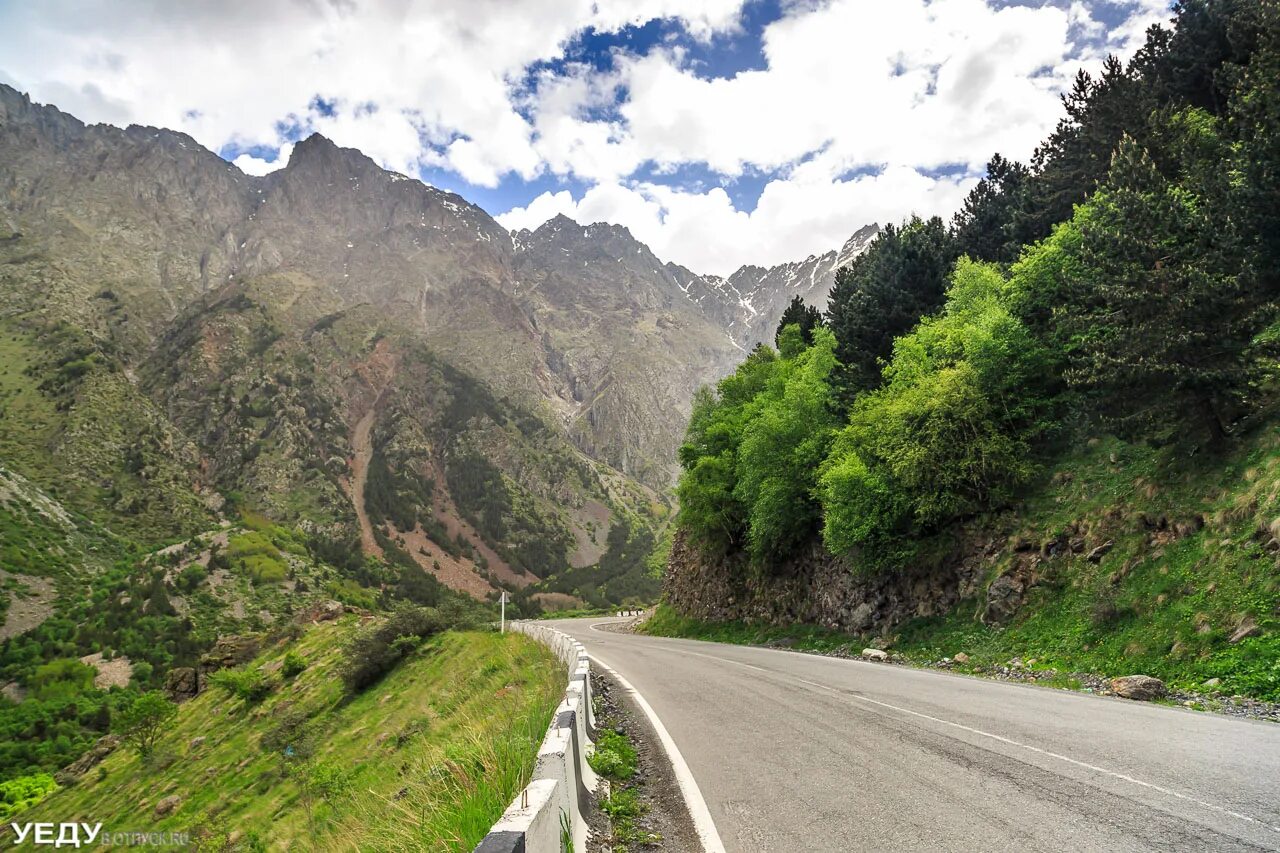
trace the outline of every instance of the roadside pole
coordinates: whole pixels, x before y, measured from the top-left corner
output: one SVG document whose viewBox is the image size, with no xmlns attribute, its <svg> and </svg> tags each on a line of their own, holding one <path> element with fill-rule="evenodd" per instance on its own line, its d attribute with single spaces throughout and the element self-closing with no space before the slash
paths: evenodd
<svg viewBox="0 0 1280 853">
<path fill-rule="evenodd" d="M 501 613 L 500 633 L 505 633 L 505 608 L 506 592 L 503 590 L 500 597 Z"/>
</svg>

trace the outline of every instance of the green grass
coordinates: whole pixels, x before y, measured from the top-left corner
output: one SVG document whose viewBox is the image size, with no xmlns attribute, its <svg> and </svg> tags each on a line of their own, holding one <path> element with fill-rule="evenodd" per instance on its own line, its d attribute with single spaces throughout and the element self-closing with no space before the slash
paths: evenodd
<svg viewBox="0 0 1280 853">
<path fill-rule="evenodd" d="M 1061 460 L 1013 512 L 978 522 L 1008 538 L 982 569 L 988 582 L 1018 559 L 1011 545 L 1021 538 L 1036 547 L 1074 532 L 1093 546 L 1109 540 L 1115 544 L 1097 564 L 1087 560 L 1087 552 L 1046 558 L 1036 567 L 1041 579 L 1011 624 L 998 629 L 979 622 L 981 598 L 960 603 L 950 614 L 912 621 L 893 629 L 887 646 L 912 661 L 924 663 L 966 652 L 970 668 L 1005 664 L 1012 658 L 1037 659 L 1036 667 L 1114 676 L 1143 672 L 1185 689 L 1204 689 L 1205 680 L 1220 679 L 1219 692 L 1280 701 L 1280 556 L 1265 549 L 1274 529 L 1280 531 L 1280 436 L 1273 425 L 1247 437 L 1226 457 L 1201 452 L 1187 457 L 1184 448 L 1155 449 L 1111 439 L 1096 441 Z M 778 643 L 821 652 L 860 651 L 867 639 L 808 626 L 711 624 L 683 618 L 664 605 L 643 629 L 650 633 L 740 643 Z M 1232 643 L 1229 638 L 1245 618 L 1257 623 L 1258 634 Z M 1169 530 L 1158 530 L 1160 518 L 1167 518 Z M 1182 536 L 1171 533 L 1181 523 Z"/>
<path fill-rule="evenodd" d="M 346 697 L 336 671 L 343 645 L 359 627 L 354 617 L 312 627 L 299 640 L 274 646 L 246 667 L 270 674 L 272 688 L 264 699 L 246 701 L 214 688 L 182 706 L 176 722 L 148 762 L 120 749 L 74 786 L 60 791 L 23 815 L 25 820 L 102 820 L 107 828 L 189 831 L 213 845 L 233 830 L 264 841 L 268 849 L 471 850 L 529 779 L 538 747 L 563 688 L 563 671 L 547 650 L 518 634 L 446 633 L 425 644 L 384 679 L 355 697 Z M 291 719 L 304 719 L 315 756 L 304 763 L 263 747 L 262 739 Z M 310 665 L 293 679 L 281 679 L 277 671 L 290 653 L 303 656 Z M 154 803 L 171 794 L 183 799 L 171 815 L 155 817 Z"/>
</svg>

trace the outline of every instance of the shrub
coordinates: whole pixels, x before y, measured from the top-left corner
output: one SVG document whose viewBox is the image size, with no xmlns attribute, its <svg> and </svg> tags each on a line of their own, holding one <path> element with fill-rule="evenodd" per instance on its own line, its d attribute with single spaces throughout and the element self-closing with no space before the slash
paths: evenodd
<svg viewBox="0 0 1280 853">
<path fill-rule="evenodd" d="M 850 413 L 850 421 L 824 464 L 819 489 L 825 514 L 824 541 L 834 554 L 874 540 L 934 529 L 959 517 L 1003 505 L 1037 470 L 1034 450 L 1053 425 L 1053 379 L 1047 354 L 1008 308 L 1008 287 L 997 267 L 960 260 L 944 310 L 895 342 L 893 360 L 884 369 L 885 386 L 857 398 Z"/>
<path fill-rule="evenodd" d="M 261 670 L 244 668 L 216 670 L 209 678 L 211 684 L 222 689 L 229 695 L 239 698 L 248 703 L 260 702 L 269 695 L 274 685 Z"/>
<path fill-rule="evenodd" d="M 436 608 L 406 608 L 391 614 L 386 620 L 367 629 L 349 642 L 341 668 L 341 676 L 344 684 L 351 693 L 359 692 L 374 683 L 393 668 L 424 640 L 451 626 Z"/>
<path fill-rule="evenodd" d="M 307 663 L 305 659 L 296 652 L 290 651 L 284 658 L 282 666 L 282 674 L 287 678 L 293 678 L 303 672 L 307 667 Z"/>
<path fill-rule="evenodd" d="M 610 729 L 602 731 L 596 745 L 596 750 L 588 759 L 588 763 L 595 772 L 610 779 L 618 781 L 631 778 L 635 774 L 637 767 L 636 762 L 637 758 L 635 750 L 626 736 Z"/>
<path fill-rule="evenodd" d="M 47 773 L 38 773 L 0 782 L 0 820 L 7 820 L 12 816 L 35 804 L 58 789 L 53 776 Z"/>
</svg>

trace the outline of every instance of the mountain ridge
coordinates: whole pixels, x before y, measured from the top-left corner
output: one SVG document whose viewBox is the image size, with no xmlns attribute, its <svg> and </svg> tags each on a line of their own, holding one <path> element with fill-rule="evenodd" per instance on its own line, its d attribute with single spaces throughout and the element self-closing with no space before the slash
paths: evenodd
<svg viewBox="0 0 1280 853">
<path fill-rule="evenodd" d="M 252 177 L 180 133 L 152 127 L 92 125 L 0 85 L 0 277 L 10 300 L 3 318 L 34 362 L 52 365 L 67 411 L 133 411 L 141 433 L 74 445 L 105 473 L 119 454 L 146 461 L 129 506 L 155 508 L 144 530 L 189 537 L 202 511 L 214 518 L 245 503 L 283 519 L 304 519 L 371 553 L 415 565 L 475 594 L 490 584 L 525 585 L 520 569 L 542 578 L 562 567 L 607 558 L 609 531 L 653 529 L 669 512 L 668 488 L 694 390 L 727 374 L 751 342 L 733 326 L 769 332 L 792 292 L 769 294 L 773 280 L 755 282 L 752 299 L 708 309 L 694 297 L 717 281 L 660 259 L 624 226 L 554 217 L 536 229 L 510 232 L 465 198 L 381 167 L 361 152 L 315 134 L 297 143 L 283 169 Z M 839 252 L 774 269 L 808 271 L 803 295 L 824 298 Z M 77 480 L 71 469 L 52 477 L 58 453 L 46 453 L 19 472 L 43 486 Z M 147 497 L 149 482 L 199 495 L 180 516 L 160 511 L 175 495 Z M 67 447 L 64 419 L 50 413 L 48 446 Z M 60 323 L 68 328 L 64 345 L 42 342 Z M 102 474 L 119 488 L 129 477 Z M 85 374 L 61 382 L 70 367 Z"/>
</svg>

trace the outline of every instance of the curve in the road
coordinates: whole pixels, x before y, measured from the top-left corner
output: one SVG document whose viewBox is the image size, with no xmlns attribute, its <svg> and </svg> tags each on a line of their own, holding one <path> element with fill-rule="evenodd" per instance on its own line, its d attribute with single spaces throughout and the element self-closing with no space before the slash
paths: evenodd
<svg viewBox="0 0 1280 853">
<path fill-rule="evenodd" d="M 598 619 L 554 623 L 584 644 L 594 660 L 613 671 L 635 691 L 675 760 L 685 764 L 726 852 L 786 850 L 1022 850 L 1280 849 L 1280 726 L 1072 692 L 777 650 L 640 636 L 607 630 L 612 623 Z"/>
</svg>

